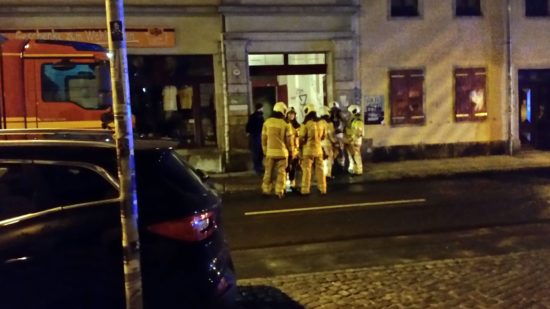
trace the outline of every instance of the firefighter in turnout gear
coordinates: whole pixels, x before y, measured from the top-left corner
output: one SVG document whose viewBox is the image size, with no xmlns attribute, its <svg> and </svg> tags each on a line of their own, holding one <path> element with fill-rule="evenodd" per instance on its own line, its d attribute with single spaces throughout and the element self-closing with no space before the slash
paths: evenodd
<svg viewBox="0 0 550 309">
<path fill-rule="evenodd" d="M 345 126 L 340 107 L 340 104 L 335 101 L 330 103 L 329 102 L 330 119 L 333 125 L 334 130 L 335 142 L 333 149 L 334 156 L 337 163 L 338 171 L 334 171 L 339 173 L 344 172 L 345 159 L 344 140 L 344 132 Z"/>
<path fill-rule="evenodd" d="M 312 165 L 315 171 L 316 180 L 318 188 L 321 194 L 326 194 L 326 179 L 323 170 L 323 152 L 321 143 L 326 135 L 326 127 L 320 123 L 318 118 L 316 117 L 315 108 L 312 104 L 307 104 L 304 109 L 305 120 L 300 128 L 300 141 L 303 146 L 302 151 L 301 169 L 302 173 L 301 194 L 306 195 L 310 193 Z"/>
<path fill-rule="evenodd" d="M 320 123 L 325 126 L 326 135 L 321 144 L 322 146 L 324 157 L 324 171 L 325 177 L 333 178 L 332 172 L 332 168 L 334 163 L 335 155 L 334 149 L 337 143 L 335 135 L 334 125 L 330 119 L 330 109 L 328 106 L 324 106 L 322 112 L 320 115 Z"/>
<path fill-rule="evenodd" d="M 285 189 L 286 171 L 292 134 L 285 119 L 287 110 L 286 104 L 282 102 L 277 102 L 274 106 L 271 117 L 265 121 L 263 125 L 261 138 L 263 151 L 265 155 L 264 165 L 265 169 L 262 185 L 262 193 L 266 195 L 270 195 L 274 185 L 275 193 L 281 199 L 284 195 Z M 275 175 L 275 181 L 272 180 Z"/>
<path fill-rule="evenodd" d="M 351 105 L 347 108 L 351 115 L 351 117 L 345 129 L 346 152 L 348 156 L 349 162 L 349 166 L 348 170 L 350 174 L 355 175 L 362 175 L 363 171 L 362 159 L 361 154 L 361 147 L 363 136 L 364 124 L 361 118 L 361 114 L 360 109 L 358 105 Z"/>
</svg>

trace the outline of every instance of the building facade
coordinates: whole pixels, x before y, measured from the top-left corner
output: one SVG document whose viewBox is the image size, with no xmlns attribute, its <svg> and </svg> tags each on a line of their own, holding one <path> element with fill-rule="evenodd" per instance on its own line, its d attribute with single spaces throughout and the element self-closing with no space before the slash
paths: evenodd
<svg viewBox="0 0 550 309">
<path fill-rule="evenodd" d="M 267 116 L 275 101 L 285 101 L 300 114 L 302 105 L 312 103 L 319 107 L 336 100 L 344 109 L 350 104 L 361 104 L 365 118 L 365 159 L 379 160 L 505 153 L 526 147 L 543 145 L 542 115 L 550 100 L 547 89 L 550 82 L 550 39 L 543 33 L 550 25 L 548 0 L 318 0 L 293 0 L 277 1 L 255 0 L 163 0 L 158 2 L 125 0 L 131 94 L 137 132 L 146 136 L 172 136 L 180 139 L 185 146 L 181 153 L 195 166 L 213 172 L 245 170 L 251 166 L 245 129 L 246 121 L 256 103 L 264 104 Z M 106 43 L 104 2 L 90 0 L 70 1 L 0 0 L 0 32 L 8 37 L 68 39 Z"/>
</svg>

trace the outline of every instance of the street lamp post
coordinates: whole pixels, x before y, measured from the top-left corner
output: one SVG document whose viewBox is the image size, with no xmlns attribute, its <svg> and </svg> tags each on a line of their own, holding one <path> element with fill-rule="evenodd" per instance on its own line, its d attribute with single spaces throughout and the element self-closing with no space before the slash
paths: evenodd
<svg viewBox="0 0 550 309">
<path fill-rule="evenodd" d="M 126 44 L 125 35 L 123 0 L 106 0 L 106 7 L 109 49 L 112 54 L 110 61 L 116 148 L 118 165 L 118 172 L 120 187 L 120 211 L 122 231 L 122 243 L 123 249 L 126 309 L 139 309 L 143 308 L 140 262 L 140 252 L 138 228 L 137 224 L 138 216 L 138 210 L 135 175 L 134 152 L 133 134 L 128 77 Z"/>
</svg>

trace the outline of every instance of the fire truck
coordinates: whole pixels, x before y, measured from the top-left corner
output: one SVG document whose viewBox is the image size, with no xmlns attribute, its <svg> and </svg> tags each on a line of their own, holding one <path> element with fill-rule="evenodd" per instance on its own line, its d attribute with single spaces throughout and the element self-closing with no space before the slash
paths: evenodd
<svg viewBox="0 0 550 309">
<path fill-rule="evenodd" d="M 106 128 L 101 119 L 110 113 L 112 103 L 108 52 L 100 45 L 79 42 L 48 40 L 18 40 L 6 39 L 0 36 L 0 129 L 43 128 L 67 128 L 90 129 Z"/>
</svg>

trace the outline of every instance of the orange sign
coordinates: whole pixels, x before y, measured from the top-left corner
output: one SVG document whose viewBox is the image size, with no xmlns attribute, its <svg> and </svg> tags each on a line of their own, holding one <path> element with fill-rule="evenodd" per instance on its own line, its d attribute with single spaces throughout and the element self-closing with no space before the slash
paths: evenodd
<svg viewBox="0 0 550 309">
<path fill-rule="evenodd" d="M 0 34 L 10 39 L 36 39 L 59 40 L 77 41 L 86 42 L 107 46 L 107 29 L 93 28 L 95 29 L 36 29 L 14 30 L 0 30 Z M 175 47 L 175 28 L 127 28 L 126 33 L 127 47 L 145 48 L 150 47 Z"/>
</svg>

